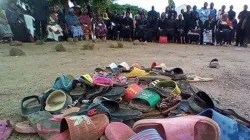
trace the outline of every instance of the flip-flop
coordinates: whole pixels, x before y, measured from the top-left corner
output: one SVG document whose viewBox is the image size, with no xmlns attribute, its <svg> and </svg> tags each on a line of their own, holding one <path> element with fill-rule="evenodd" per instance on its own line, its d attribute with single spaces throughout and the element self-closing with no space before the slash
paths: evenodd
<svg viewBox="0 0 250 140">
<path fill-rule="evenodd" d="M 209 66 L 211 68 L 218 68 L 219 67 L 219 63 L 218 59 L 214 59 L 210 61 Z"/>
<path fill-rule="evenodd" d="M 220 132 L 221 136 L 220 140 L 248 140 L 250 137 L 250 129 L 243 125 L 238 123 L 234 120 L 219 113 L 211 109 L 209 109 L 200 113 L 199 115 L 207 117 L 212 119 L 218 124 L 220 128 Z"/>
<path fill-rule="evenodd" d="M 21 109 L 22 115 L 23 117 L 27 117 L 28 115 L 42 110 L 42 105 L 41 101 L 39 97 L 35 95 L 31 96 L 29 96 L 22 99 L 21 104 Z"/>
<path fill-rule="evenodd" d="M 136 134 L 129 138 L 129 140 L 163 140 L 163 139 L 157 131 L 156 129 L 147 129 L 145 130 L 144 130 Z"/>
<path fill-rule="evenodd" d="M 122 62 L 122 63 L 118 65 L 118 68 L 123 72 L 130 72 L 130 67 L 126 62 Z"/>
<path fill-rule="evenodd" d="M 131 66 L 131 68 L 137 68 L 142 70 L 143 68 L 141 64 L 137 62 L 135 64 L 134 62 Z"/>
<path fill-rule="evenodd" d="M 80 109 L 79 107 L 72 107 L 67 109 L 66 109 L 62 111 L 61 110 L 61 114 L 53 115 L 53 118 L 49 119 L 53 121 L 58 121 L 59 122 L 65 117 L 71 114 L 78 112 Z"/>
<path fill-rule="evenodd" d="M 84 115 L 80 116 L 76 116 L 66 117 L 62 120 L 61 125 L 60 131 L 61 133 L 49 139 L 50 140 L 92 140 L 96 140 L 98 139 L 104 134 L 105 130 L 109 123 L 108 117 L 106 115 L 102 114 L 100 114 L 90 117 Z"/>
<path fill-rule="evenodd" d="M 213 78 L 206 78 L 197 76 L 193 76 L 192 74 L 192 76 L 190 75 L 188 76 L 187 77 L 187 78 L 190 83 L 201 82 L 208 82 L 213 81 Z"/>
<path fill-rule="evenodd" d="M 213 108 L 215 108 L 214 104 L 212 100 L 209 96 L 209 95 L 202 91 L 200 91 L 190 97 L 187 101 L 183 100 L 178 108 L 183 111 L 189 114 L 194 114 L 192 113 L 196 114 L 201 112 L 209 108 L 215 109 Z"/>
<path fill-rule="evenodd" d="M 70 92 L 73 90 L 73 81 L 76 79 L 71 75 L 66 75 L 68 76 L 63 75 L 65 76 L 59 77 L 55 80 L 54 86 L 53 84 L 53 89 L 58 90 L 62 90 L 69 93 Z"/>
<path fill-rule="evenodd" d="M 163 75 L 170 76 L 179 75 L 184 74 L 184 71 L 180 68 L 169 68 L 165 70 L 165 74 L 164 72 Z"/>
<path fill-rule="evenodd" d="M 181 93 L 181 91 L 176 83 L 176 82 L 169 80 L 162 80 L 164 81 L 160 81 L 156 83 L 154 87 L 149 87 L 152 88 L 155 90 L 157 90 L 162 97 L 166 98 L 171 94 L 175 94 L 180 95 Z"/>
<path fill-rule="evenodd" d="M 45 111 L 40 111 L 29 115 L 28 118 L 30 124 L 37 132 L 42 139 L 48 139 L 57 134 L 60 132 L 60 122 L 53 121 L 49 120 L 53 117 L 49 112 Z"/>
<path fill-rule="evenodd" d="M 176 94 L 170 94 L 168 98 L 165 98 L 160 101 L 157 105 L 157 108 L 161 111 L 162 115 L 169 115 L 167 114 L 171 112 L 170 111 L 177 109 L 177 108 L 180 104 L 181 100 L 181 96 Z"/>
<path fill-rule="evenodd" d="M 92 77 L 88 74 L 86 74 L 79 77 L 81 78 L 77 79 L 82 83 L 86 83 L 85 84 L 91 87 L 94 87 L 93 81 Z"/>
<path fill-rule="evenodd" d="M 132 84 L 128 86 L 125 91 L 125 95 L 123 96 L 123 100 L 128 101 L 130 101 L 135 98 L 137 94 L 141 92 L 143 90 L 142 86 L 141 88 L 138 84 Z"/>
<path fill-rule="evenodd" d="M 98 88 L 98 87 L 91 90 L 88 91 L 87 95 L 87 99 L 90 99 L 91 100 L 95 98 L 96 97 L 101 96 L 114 100 L 116 100 L 123 96 L 125 93 L 125 88 L 121 87 L 100 87 Z"/>
<path fill-rule="evenodd" d="M 46 103 L 45 110 L 55 114 L 59 113 L 63 110 L 67 108 L 68 106 L 72 104 L 72 100 L 71 96 L 70 96 L 62 91 L 61 90 L 57 90 L 53 92 L 48 96 L 48 97 L 46 101 Z"/>
<path fill-rule="evenodd" d="M 156 104 L 160 101 L 160 97 L 159 92 L 158 94 L 155 90 L 149 89 L 144 89 L 143 91 L 138 94 L 137 94 L 136 98 L 132 99 L 132 100 L 129 105 L 132 108 L 138 110 L 142 112 L 149 112 L 155 108 Z"/>
<path fill-rule="evenodd" d="M 191 86 L 189 82 L 186 80 L 182 80 L 177 83 L 177 84 L 181 91 L 181 96 L 183 99 L 187 99 L 191 97 L 192 95 L 196 93 L 194 89 L 193 90 L 193 86 Z"/>
<path fill-rule="evenodd" d="M 114 76 L 109 76 L 108 73 L 104 72 L 97 72 L 99 73 L 95 73 L 93 77 L 93 84 L 100 86 L 104 86 L 105 87 L 109 86 L 113 86 L 113 79 L 112 81 L 113 77 Z"/>
<path fill-rule="evenodd" d="M 7 140 L 8 138 L 11 134 L 13 130 L 13 129 L 8 126 L 7 120 L 0 120 L 0 140 Z"/>
<path fill-rule="evenodd" d="M 14 128 L 16 132 L 26 134 L 34 134 L 38 132 L 30 125 L 29 121 L 23 121 L 25 122 L 20 122 L 15 124 Z"/>
<path fill-rule="evenodd" d="M 131 72 L 127 74 L 126 73 L 126 77 L 130 78 L 133 77 L 146 76 L 150 74 L 148 73 L 144 70 L 142 70 L 136 67 L 134 67 L 132 71 L 131 69 Z"/>
<path fill-rule="evenodd" d="M 137 77 L 139 78 L 139 83 L 144 85 L 148 85 L 157 80 L 161 81 L 162 80 L 171 80 L 171 78 L 167 76 L 155 75 L 157 76 L 141 76 Z"/>
<path fill-rule="evenodd" d="M 150 129 L 156 129 L 157 131 L 164 140 L 219 140 L 220 136 L 220 132 L 219 134 L 220 129 L 217 123 L 211 119 L 206 117 L 198 116 L 184 116 L 186 117 L 181 117 L 165 119 L 148 119 L 140 120 L 135 123 L 133 127 L 134 132 L 139 132 L 143 130 Z"/>
<path fill-rule="evenodd" d="M 131 137 L 136 134 L 133 130 L 123 123 L 117 122 L 113 122 L 109 124 L 105 130 L 105 136 L 106 136 L 108 140 L 127 140 Z"/>
<path fill-rule="evenodd" d="M 87 85 L 83 83 L 78 80 L 73 80 L 76 82 L 73 82 L 73 88 L 71 92 L 69 93 L 72 98 L 74 101 L 80 98 L 86 94 L 88 89 Z"/>
</svg>

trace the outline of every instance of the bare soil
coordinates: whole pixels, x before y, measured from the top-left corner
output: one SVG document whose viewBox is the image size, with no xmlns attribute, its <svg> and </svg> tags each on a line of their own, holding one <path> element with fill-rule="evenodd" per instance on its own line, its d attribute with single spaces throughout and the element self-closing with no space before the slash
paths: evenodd
<svg viewBox="0 0 250 140">
<path fill-rule="evenodd" d="M 220 106 L 223 108 L 229 108 L 233 109 L 246 118 L 250 120 L 250 98 L 249 94 L 250 86 L 250 48 L 241 48 L 218 46 L 181 45 L 177 44 L 170 44 L 164 45 L 153 43 L 144 46 L 139 44 L 135 46 L 129 42 L 122 42 L 125 44 L 124 48 L 109 48 L 111 41 L 95 43 L 95 50 L 82 50 L 82 46 L 88 42 L 78 42 L 74 44 L 67 42 L 63 43 L 67 51 L 65 52 L 56 52 L 54 48 L 59 43 L 49 42 L 41 46 L 32 44 L 24 44 L 15 48 L 20 48 L 25 52 L 26 56 L 13 57 L 9 55 L 9 51 L 12 47 L 7 44 L 0 44 L 0 119 L 11 119 L 17 121 L 22 121 L 20 114 L 20 102 L 23 97 L 33 95 L 38 95 L 52 86 L 56 78 L 63 75 L 71 74 L 76 76 L 88 73 L 92 74 L 94 69 L 98 67 L 105 67 L 112 62 L 119 63 L 125 61 L 129 64 L 136 62 L 141 62 L 144 66 L 149 67 L 153 61 L 165 63 L 169 67 L 181 67 L 187 73 L 193 73 L 200 76 L 215 78 L 212 82 L 194 84 L 201 89 L 212 95 L 220 100 Z M 40 139 L 35 135 L 25 135 L 13 133 L 10 139 Z M 220 69 L 212 69 L 208 68 L 208 63 L 214 58 L 219 59 L 220 65 Z"/>
</svg>

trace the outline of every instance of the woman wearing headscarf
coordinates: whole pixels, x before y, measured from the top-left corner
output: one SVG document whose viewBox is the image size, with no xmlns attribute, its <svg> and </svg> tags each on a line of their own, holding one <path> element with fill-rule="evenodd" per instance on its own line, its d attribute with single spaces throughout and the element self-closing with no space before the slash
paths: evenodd
<svg viewBox="0 0 250 140">
<path fill-rule="evenodd" d="M 23 42 L 34 42 L 34 40 L 30 33 L 29 32 L 26 26 L 25 20 L 24 19 L 24 15 L 18 12 L 15 3 L 12 1 L 11 0 L 8 4 L 8 9 L 6 11 L 6 17 L 7 15 L 8 22 L 11 27 L 11 29 L 14 35 L 14 40 L 20 41 Z"/>
<path fill-rule="evenodd" d="M 13 35 L 10 25 L 9 26 L 8 21 L 7 19 L 4 11 L 2 10 L 0 10 L 0 39 L 9 39 L 13 37 Z"/>
<path fill-rule="evenodd" d="M 99 11 L 98 11 L 94 20 L 95 28 L 95 34 L 97 38 L 106 39 L 108 30 L 107 29 L 106 25 Z"/>
<path fill-rule="evenodd" d="M 138 38 L 136 39 L 139 39 L 141 41 L 146 41 L 147 28 L 147 24 L 148 22 L 144 14 L 141 14 L 141 16 L 137 23 L 136 24 L 136 31 L 138 34 Z"/>
<path fill-rule="evenodd" d="M 185 22 L 183 18 L 183 16 L 184 15 L 180 14 L 177 21 L 176 22 L 176 26 L 177 38 L 178 42 L 185 44 L 185 35 L 184 31 L 185 27 Z"/>
<path fill-rule="evenodd" d="M 50 39 L 57 41 L 59 41 L 60 37 L 64 36 L 63 35 L 63 31 L 61 27 L 60 26 L 59 24 L 58 26 L 58 19 L 57 14 L 54 8 L 53 10 L 52 8 L 51 13 L 52 14 L 50 14 L 48 23 L 47 28 L 48 34 L 47 38 Z"/>
<path fill-rule="evenodd" d="M 83 33 L 84 31 L 85 39 L 88 40 L 89 38 L 89 37 L 92 33 L 92 25 L 91 20 L 88 14 L 87 14 L 88 12 L 86 8 L 84 8 L 82 13 L 79 17 L 79 20 L 82 27 Z"/>
<path fill-rule="evenodd" d="M 203 41 L 204 45 L 206 43 L 207 45 L 207 43 L 211 45 L 214 44 L 215 40 L 214 41 L 214 36 L 215 26 L 216 24 L 213 18 L 214 17 L 213 15 L 209 15 L 208 20 L 206 20 L 203 27 L 204 27 L 203 34 L 203 39 L 204 37 Z"/>
<path fill-rule="evenodd" d="M 124 17 L 121 23 L 121 35 L 123 39 L 125 38 L 129 38 L 130 41 L 132 41 L 132 37 L 133 29 L 134 25 L 133 27 L 133 19 L 129 17 L 130 13 L 128 12 L 127 11 L 126 15 L 125 19 Z"/>
<path fill-rule="evenodd" d="M 229 22 L 228 17 L 225 13 L 222 17 L 223 18 L 219 21 L 217 26 L 218 30 L 216 34 L 217 43 L 219 43 L 221 45 L 228 45 L 229 41 L 229 33 L 232 27 L 231 28 L 232 24 Z"/>
<path fill-rule="evenodd" d="M 74 10 L 72 8 L 69 10 L 69 14 L 65 16 L 66 22 L 67 24 L 70 29 L 71 32 L 73 36 L 73 38 L 79 38 L 77 39 L 82 40 L 83 34 L 84 36 L 82 28 L 77 16 L 74 14 Z"/>
</svg>

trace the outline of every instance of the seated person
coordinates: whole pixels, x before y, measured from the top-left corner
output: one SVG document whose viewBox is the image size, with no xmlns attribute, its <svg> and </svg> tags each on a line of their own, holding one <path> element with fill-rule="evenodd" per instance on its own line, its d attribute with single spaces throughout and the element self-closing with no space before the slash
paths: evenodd
<svg viewBox="0 0 250 140">
<path fill-rule="evenodd" d="M 203 41 L 200 36 L 201 36 L 201 30 L 203 25 L 201 19 L 200 21 L 199 15 L 197 12 L 195 15 L 195 18 L 191 20 L 190 27 L 188 34 L 189 39 L 190 43 L 194 42 L 199 43 L 201 39 Z"/>
<path fill-rule="evenodd" d="M 147 27 L 147 21 L 148 23 L 147 19 L 146 19 L 144 14 L 141 14 L 141 16 L 139 20 L 137 21 L 136 26 L 136 30 L 138 37 L 137 35 L 137 39 L 139 39 L 141 41 L 146 41 Z"/>
<path fill-rule="evenodd" d="M 79 20 L 82 27 L 83 33 L 84 31 L 85 39 L 87 40 L 89 39 L 89 35 L 93 34 L 92 33 L 92 25 L 91 20 L 89 16 L 88 14 L 87 16 L 88 11 L 87 9 L 83 9 L 83 13 L 79 16 Z"/>
<path fill-rule="evenodd" d="M 129 38 L 130 41 L 132 41 L 133 26 L 133 19 L 129 17 L 130 15 L 129 11 L 128 13 L 127 11 L 126 16 L 122 21 L 121 24 L 121 36 L 124 40 L 124 38 Z"/>
<path fill-rule="evenodd" d="M 107 37 L 109 40 L 110 36 L 111 28 L 111 23 L 110 18 L 109 18 L 107 13 L 103 13 L 103 20 L 106 26 L 108 32 L 107 33 Z"/>
<path fill-rule="evenodd" d="M 177 37 L 177 41 L 181 43 L 185 44 L 185 35 L 184 31 L 185 27 L 185 21 L 183 20 L 183 16 L 184 15 L 180 14 L 178 20 L 176 21 L 176 25 Z"/>
<path fill-rule="evenodd" d="M 158 32 L 158 20 L 156 16 L 155 15 L 151 15 L 153 16 L 149 17 L 148 30 L 147 35 L 147 39 L 149 42 L 156 41 Z"/>
<path fill-rule="evenodd" d="M 74 10 L 72 8 L 69 10 L 69 14 L 67 16 L 66 14 L 65 20 L 66 18 L 66 23 L 68 26 L 73 36 L 73 38 L 79 38 L 77 39 L 82 40 L 83 34 L 84 36 L 82 28 L 77 16 L 74 14 Z"/>
<path fill-rule="evenodd" d="M 48 34 L 47 38 L 50 39 L 57 41 L 58 41 L 61 39 L 59 38 L 63 36 L 63 31 L 61 27 L 60 26 L 59 24 L 58 26 L 58 18 L 56 13 L 55 10 L 52 10 L 52 13 L 50 14 L 48 23 L 47 28 Z"/>
<path fill-rule="evenodd" d="M 10 25 L 9 26 L 8 21 L 5 15 L 5 12 L 4 11 L 0 9 L 0 39 L 9 39 L 13 37 L 13 35 Z"/>
<path fill-rule="evenodd" d="M 219 43 L 221 45 L 228 45 L 229 41 L 229 35 L 231 28 L 230 29 L 230 24 L 228 24 L 228 18 L 226 14 L 224 14 L 221 19 L 218 23 L 217 28 L 218 29 L 216 35 L 217 43 Z"/>
<path fill-rule="evenodd" d="M 94 20 L 95 28 L 95 34 L 97 38 L 106 39 L 108 30 L 107 29 L 106 25 L 102 17 L 98 11 Z"/>
<path fill-rule="evenodd" d="M 204 37 L 203 35 L 204 40 L 203 43 L 210 43 L 211 45 L 215 42 L 214 39 L 215 21 L 214 23 L 213 17 L 214 16 L 210 15 L 208 16 L 208 20 L 206 20 L 203 27 L 204 27 L 203 33 Z"/>
<path fill-rule="evenodd" d="M 173 16 L 172 14 L 166 25 L 166 36 L 167 36 L 169 41 L 173 43 L 174 42 L 174 38 L 176 29 L 176 22 L 174 18 L 174 14 Z"/>
<path fill-rule="evenodd" d="M 10 1 L 8 4 L 8 9 L 6 10 L 6 14 L 8 21 L 9 24 L 14 35 L 14 40 L 24 42 L 34 42 L 34 38 L 31 35 L 28 30 L 24 19 L 24 15 L 19 13 L 15 4 L 13 1 Z"/>
</svg>

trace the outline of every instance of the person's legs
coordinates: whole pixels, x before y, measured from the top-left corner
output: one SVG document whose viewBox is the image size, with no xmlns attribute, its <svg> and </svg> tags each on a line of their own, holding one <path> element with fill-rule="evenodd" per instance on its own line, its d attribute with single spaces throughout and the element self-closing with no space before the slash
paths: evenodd
<svg viewBox="0 0 250 140">
<path fill-rule="evenodd" d="M 41 20 L 41 32 L 42 30 L 41 34 L 44 40 L 45 37 L 46 39 L 47 34 L 46 25 L 47 27 L 47 22 L 45 20 Z"/>
<path fill-rule="evenodd" d="M 36 19 L 35 22 L 35 31 L 36 35 L 35 35 L 38 40 L 41 36 L 41 21 Z"/>
</svg>

